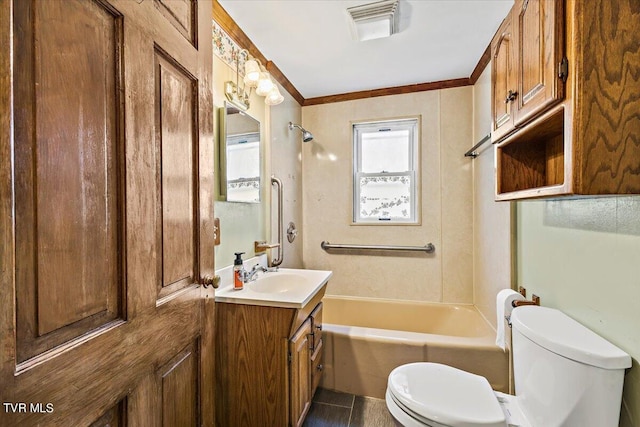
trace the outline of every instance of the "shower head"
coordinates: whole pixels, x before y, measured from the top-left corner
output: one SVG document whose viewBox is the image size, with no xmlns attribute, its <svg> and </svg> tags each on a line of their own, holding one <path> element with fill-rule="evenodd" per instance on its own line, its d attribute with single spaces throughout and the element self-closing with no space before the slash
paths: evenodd
<svg viewBox="0 0 640 427">
<path fill-rule="evenodd" d="M 302 127 L 300 125 L 294 124 L 290 121 L 288 125 L 289 130 L 293 130 L 295 128 L 299 128 L 302 132 L 302 136 L 303 142 L 309 142 L 313 140 L 313 134 Z"/>
<path fill-rule="evenodd" d="M 303 142 L 309 142 L 313 140 L 313 136 L 311 132 L 305 130 L 304 132 L 303 130 Z"/>
</svg>

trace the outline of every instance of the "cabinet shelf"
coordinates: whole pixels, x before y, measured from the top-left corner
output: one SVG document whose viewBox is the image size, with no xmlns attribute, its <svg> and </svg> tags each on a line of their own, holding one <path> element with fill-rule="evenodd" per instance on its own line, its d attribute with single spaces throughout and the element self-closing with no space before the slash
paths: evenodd
<svg viewBox="0 0 640 427">
<path fill-rule="evenodd" d="M 558 195 L 570 193 L 570 187 L 565 179 L 566 173 L 565 169 L 569 155 L 565 141 L 565 109 L 560 107 L 551 111 L 535 121 L 529 126 L 514 134 L 496 146 L 497 170 L 498 182 L 497 180 L 497 200 Z"/>
</svg>

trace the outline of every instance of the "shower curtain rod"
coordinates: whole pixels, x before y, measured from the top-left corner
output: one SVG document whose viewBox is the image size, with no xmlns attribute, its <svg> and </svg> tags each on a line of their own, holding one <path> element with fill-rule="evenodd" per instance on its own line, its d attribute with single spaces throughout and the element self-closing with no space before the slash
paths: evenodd
<svg viewBox="0 0 640 427">
<path fill-rule="evenodd" d="M 489 133 L 484 137 L 475 145 L 468 151 L 463 155 L 466 157 L 471 157 L 474 159 L 479 156 L 479 154 L 476 150 L 486 142 L 491 139 L 491 134 Z"/>
</svg>

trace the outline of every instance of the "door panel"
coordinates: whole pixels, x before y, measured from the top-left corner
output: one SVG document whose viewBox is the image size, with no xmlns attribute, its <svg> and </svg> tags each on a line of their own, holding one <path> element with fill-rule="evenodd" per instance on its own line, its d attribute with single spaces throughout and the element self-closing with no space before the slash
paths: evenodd
<svg viewBox="0 0 640 427">
<path fill-rule="evenodd" d="M 16 137 L 16 211 L 17 256 L 16 273 L 18 361 L 23 361 L 121 316 L 124 281 L 121 262 L 123 217 L 119 207 L 121 203 L 122 137 L 119 133 L 122 112 L 116 87 L 122 83 L 118 67 L 122 19 L 103 5 L 92 2 L 36 2 L 17 2 L 15 9 L 16 24 L 23 32 L 16 39 L 17 50 L 15 83 Z M 65 19 L 72 19 L 78 24 L 69 29 Z"/>
<path fill-rule="evenodd" d="M 125 401 L 121 401 L 113 407 L 106 411 L 102 416 L 92 423 L 91 422 L 90 427 L 123 427 L 127 425 L 126 418 L 126 405 Z"/>
<path fill-rule="evenodd" d="M 198 274 L 197 257 L 198 240 L 196 206 L 197 164 L 195 154 L 198 150 L 197 137 L 197 105 L 194 93 L 197 93 L 197 80 L 164 53 L 156 48 L 155 57 L 156 61 L 156 146 L 160 154 L 157 170 L 161 172 L 159 178 L 162 226 L 159 233 L 162 237 L 162 247 L 161 284 L 159 290 L 159 298 L 192 284 Z"/>
<path fill-rule="evenodd" d="M 191 424 L 214 426 L 213 347 L 214 291 L 200 286 L 202 273 L 213 274 L 213 124 L 211 83 L 212 43 L 202 43 L 198 50 L 164 14 L 159 1 L 101 0 L 10 0 L 0 2 L 0 45 L 13 47 L 0 50 L 0 401 L 14 406 L 0 408 L 0 425 L 47 426 L 129 425 L 148 426 Z M 191 8 L 193 40 L 210 38 L 211 2 L 185 2 Z"/>
<path fill-rule="evenodd" d="M 564 0 L 519 0 L 514 7 L 514 16 L 516 20 L 518 38 L 516 51 L 518 52 L 518 89 L 519 95 L 515 103 L 517 107 L 515 122 L 517 126 L 561 100 L 564 96 L 564 84 L 558 76 L 558 66 L 564 54 Z"/>
<path fill-rule="evenodd" d="M 534 96 L 540 90 L 544 89 L 543 80 L 544 82 L 542 56 L 544 48 L 544 37 L 543 28 L 541 28 L 541 5 L 539 1 L 526 1 L 526 4 L 518 16 L 520 29 L 520 46 L 523 53 L 520 58 L 522 62 L 518 67 L 521 72 L 522 102 L 524 104 Z"/>
<path fill-rule="evenodd" d="M 510 99 L 510 94 L 516 91 L 514 55 L 513 27 L 510 16 L 507 17 L 498 31 L 499 36 L 492 46 L 492 98 L 493 102 L 492 107 L 492 141 L 496 141 L 513 130 L 513 112 L 514 104 Z"/>
<path fill-rule="evenodd" d="M 198 362 L 199 358 L 198 351 L 198 343 L 193 343 L 177 355 L 159 371 L 162 400 L 162 425 L 166 427 L 179 426 L 195 426 L 199 424 L 199 383 Z"/>
<path fill-rule="evenodd" d="M 165 18 L 188 40 L 197 48 L 197 0 L 154 0 L 154 2 Z"/>
</svg>

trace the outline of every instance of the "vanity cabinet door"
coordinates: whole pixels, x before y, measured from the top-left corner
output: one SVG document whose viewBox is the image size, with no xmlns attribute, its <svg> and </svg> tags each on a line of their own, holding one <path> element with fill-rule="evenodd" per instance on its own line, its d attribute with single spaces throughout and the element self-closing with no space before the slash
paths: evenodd
<svg viewBox="0 0 640 427">
<path fill-rule="evenodd" d="M 320 381 L 322 377 L 323 369 L 323 350 L 322 339 L 319 343 L 315 349 L 312 355 L 311 360 L 311 373 L 312 377 L 311 386 L 311 397 L 312 399 L 319 385 Z"/>
<path fill-rule="evenodd" d="M 312 347 L 314 354 L 317 349 L 322 343 L 322 312 L 323 304 L 319 303 L 314 309 L 310 316 L 312 324 Z"/>
<path fill-rule="evenodd" d="M 298 330 L 289 343 L 289 349 L 291 357 L 290 368 L 290 422 L 292 426 L 301 426 L 310 407 L 311 403 L 311 341 L 312 323 L 309 317 Z"/>
<path fill-rule="evenodd" d="M 312 336 L 313 340 L 311 360 L 311 375 L 312 377 L 310 395 L 312 399 L 321 379 L 323 367 L 322 362 L 322 321 L 323 305 L 321 301 L 314 309 L 310 316 L 312 324 Z"/>
<path fill-rule="evenodd" d="M 511 15 L 508 15 L 497 32 L 497 35 L 492 44 L 492 63 L 491 67 L 492 93 L 492 141 L 496 142 L 514 129 L 514 123 L 513 110 L 515 105 L 513 101 L 517 95 L 517 87 L 514 60 L 515 60 L 514 41 L 515 36 L 512 31 Z"/>
<path fill-rule="evenodd" d="M 564 0 L 517 0 L 512 13 L 513 26 L 517 35 L 515 42 L 515 52 L 517 52 L 517 94 L 513 103 L 515 111 L 515 125 L 518 126 L 530 120 L 564 98 L 564 85 L 560 64 L 564 55 Z"/>
</svg>

